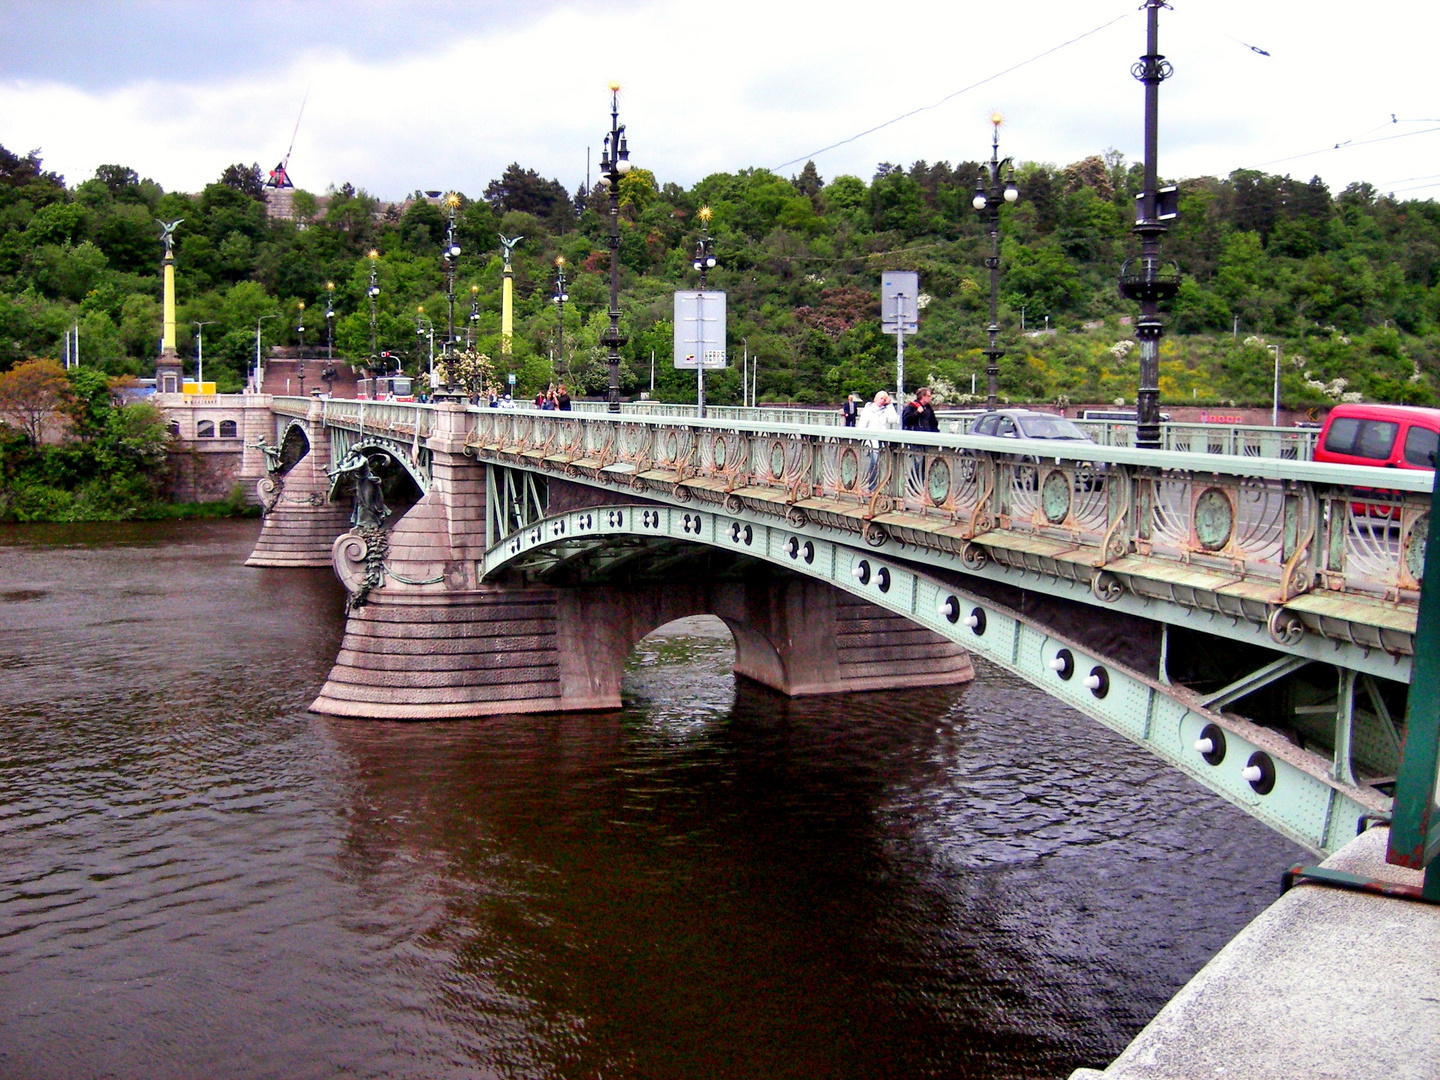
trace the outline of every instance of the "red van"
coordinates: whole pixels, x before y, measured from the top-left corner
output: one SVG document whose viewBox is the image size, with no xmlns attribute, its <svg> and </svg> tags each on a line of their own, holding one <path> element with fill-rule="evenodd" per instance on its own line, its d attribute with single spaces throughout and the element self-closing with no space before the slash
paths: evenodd
<svg viewBox="0 0 1440 1080">
<path fill-rule="evenodd" d="M 1330 411 L 1320 434 L 1313 457 L 1314 461 L 1409 469 L 1434 469 L 1433 457 L 1440 441 L 1440 409 L 1382 404 L 1339 404 Z"/>
</svg>

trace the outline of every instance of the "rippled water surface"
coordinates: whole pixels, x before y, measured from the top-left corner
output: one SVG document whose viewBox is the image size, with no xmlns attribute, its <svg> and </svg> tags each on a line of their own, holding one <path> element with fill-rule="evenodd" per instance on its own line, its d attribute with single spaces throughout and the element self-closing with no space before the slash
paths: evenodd
<svg viewBox="0 0 1440 1080">
<path fill-rule="evenodd" d="M 789 700 L 731 676 L 729 640 L 701 621 L 640 643 L 619 713 L 404 725 L 331 720 L 307 713 L 342 635 L 341 594 L 329 572 L 245 569 L 255 522 L 0 529 L 0 1076 L 8 1078 L 321 1077 L 1054 1077 L 1110 1059 L 1189 975 L 1275 896 L 1277 875 L 1297 849 L 1095 724 L 988 666 L 970 687 Z"/>
</svg>

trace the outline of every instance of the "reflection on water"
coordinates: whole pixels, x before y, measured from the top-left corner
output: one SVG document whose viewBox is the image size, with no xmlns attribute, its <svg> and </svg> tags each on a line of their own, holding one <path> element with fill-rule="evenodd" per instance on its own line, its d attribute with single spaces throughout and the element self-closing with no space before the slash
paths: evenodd
<svg viewBox="0 0 1440 1080">
<path fill-rule="evenodd" d="M 703 621 L 639 645 L 619 713 L 404 725 L 322 719 L 305 712 L 340 642 L 340 593 L 329 572 L 245 569 L 254 522 L 0 530 L 0 1028 L 0 1077 L 237 1077 L 1051 1077 L 1111 1058 L 1187 976 L 1274 896 L 1276 873 L 1297 851 L 1092 722 L 989 667 L 966 687 L 791 700 L 729 675 L 730 642 Z"/>
</svg>

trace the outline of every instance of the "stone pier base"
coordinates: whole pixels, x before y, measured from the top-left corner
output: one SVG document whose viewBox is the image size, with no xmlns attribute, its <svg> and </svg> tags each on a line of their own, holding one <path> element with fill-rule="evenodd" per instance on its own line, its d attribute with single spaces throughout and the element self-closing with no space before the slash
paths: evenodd
<svg viewBox="0 0 1440 1080">
<path fill-rule="evenodd" d="M 329 502 L 329 443 L 323 434 L 311 441 L 304 455 L 282 476 L 268 475 L 257 484 L 261 501 L 266 508 L 260 536 L 245 565 L 257 567 L 323 567 L 332 565 L 332 548 L 336 538 L 350 529 L 350 505 Z M 312 409 L 307 435 L 322 431 L 318 401 Z"/>
<path fill-rule="evenodd" d="M 661 625 L 688 615 L 714 613 L 724 620 L 736 638 L 736 672 L 790 696 L 963 683 L 974 677 L 966 652 L 935 634 L 824 583 L 784 574 L 751 582 L 560 587 L 498 587 L 434 591 L 388 585 L 373 591 L 365 604 L 351 613 L 337 662 L 312 710 L 325 714 L 382 719 L 436 719 L 505 714 L 618 708 L 625 660 L 636 642 Z"/>
</svg>

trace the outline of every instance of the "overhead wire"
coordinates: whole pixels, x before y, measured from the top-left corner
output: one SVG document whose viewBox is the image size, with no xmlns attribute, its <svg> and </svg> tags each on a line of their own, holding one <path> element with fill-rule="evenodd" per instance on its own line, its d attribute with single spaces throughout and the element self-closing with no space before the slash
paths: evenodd
<svg viewBox="0 0 1440 1080">
<path fill-rule="evenodd" d="M 776 172 L 795 164 L 801 163 L 858 140 L 918 114 L 938 108 L 952 100 L 1000 78 L 1021 69 L 1127 19 L 1132 17 L 1134 12 L 1128 12 L 1066 41 L 1040 52 L 1029 58 L 952 93 L 931 104 L 917 108 L 822 148 L 786 161 L 775 167 Z"/>
</svg>

